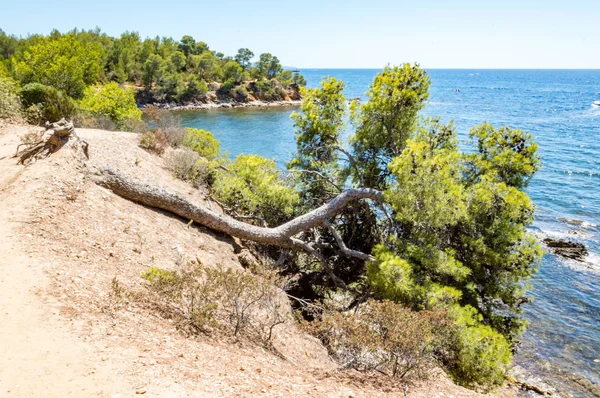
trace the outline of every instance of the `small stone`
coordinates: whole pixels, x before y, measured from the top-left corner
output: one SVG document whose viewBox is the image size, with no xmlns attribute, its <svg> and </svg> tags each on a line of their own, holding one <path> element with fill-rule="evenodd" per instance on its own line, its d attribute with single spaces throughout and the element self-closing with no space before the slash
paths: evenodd
<svg viewBox="0 0 600 398">
<path fill-rule="evenodd" d="M 146 390 L 144 389 L 137 389 L 136 392 L 136 394 L 141 395 L 146 393 Z"/>
</svg>

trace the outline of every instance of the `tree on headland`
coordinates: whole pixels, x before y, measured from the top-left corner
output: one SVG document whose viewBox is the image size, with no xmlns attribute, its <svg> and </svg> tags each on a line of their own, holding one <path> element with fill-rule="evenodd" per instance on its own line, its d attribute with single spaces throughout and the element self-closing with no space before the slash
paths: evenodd
<svg viewBox="0 0 600 398">
<path fill-rule="evenodd" d="M 251 64 L 255 53 L 246 48 L 240 48 L 235 55 L 231 56 L 209 48 L 208 44 L 187 34 L 178 41 L 172 38 L 159 36 L 142 39 L 137 32 L 125 32 L 118 37 L 111 37 L 97 29 L 87 31 L 75 29 L 64 34 L 54 29 L 49 35 L 31 35 L 25 38 L 12 36 L 0 30 L 0 71 L 23 87 L 31 83 L 35 83 L 58 90 L 55 98 L 65 95 L 74 100 L 82 99 L 86 87 L 114 82 L 134 88 L 137 101 L 142 104 L 152 102 L 171 102 L 186 103 L 196 101 L 205 102 L 208 89 L 219 90 L 219 98 L 245 102 L 251 94 L 254 99 L 269 101 L 280 100 L 296 96 L 297 88 L 294 83 L 301 85 L 306 83 L 300 75 L 292 76 L 290 71 L 284 71 L 276 56 L 265 53 L 256 65 Z M 33 120 L 56 112 L 40 112 L 41 106 L 37 110 L 30 109 Z M 47 104 L 46 109 L 50 109 L 57 104 Z"/>
<path fill-rule="evenodd" d="M 244 70 L 247 70 L 248 68 L 251 64 L 251 59 L 254 57 L 254 53 L 250 50 L 246 48 L 240 48 L 234 58 L 234 60 L 240 64 Z"/>
<path fill-rule="evenodd" d="M 264 53 L 259 56 L 259 60 L 256 64 L 257 73 L 259 77 L 263 77 L 269 79 L 275 78 L 283 70 L 278 58 L 269 53 Z"/>
<path fill-rule="evenodd" d="M 307 297 L 347 297 L 343 319 L 365 315 L 359 307 L 379 308 L 372 300 L 391 303 L 418 313 L 444 313 L 452 323 L 434 343 L 431 353 L 459 383 L 478 389 L 502 383 L 510 358 L 525 324 L 520 315 L 523 304 L 527 302 L 524 282 L 535 272 L 542 251 L 526 227 L 533 222 L 534 205 L 523 190 L 540 165 L 536 145 L 524 131 L 481 124 L 469 132 L 475 144 L 467 153 L 460 150 L 453 123 L 445 124 L 435 118 L 424 119 L 417 116 L 427 97 L 429 77 L 417 64 L 385 68 L 375 79 L 367 94 L 371 102 L 351 105 L 355 133 L 346 144 L 342 135 L 348 115 L 342 82 L 328 77 L 319 88 L 304 91 L 301 112 L 293 115 L 296 131 L 297 151 L 286 172 L 279 173 L 271 162 L 256 156 L 241 156 L 231 166 L 214 169 L 213 193 L 229 215 L 222 215 L 181 197 L 130 179 L 117 171 L 105 170 L 98 182 L 125 198 L 169 211 L 207 227 L 246 240 L 281 249 L 282 264 L 300 274 Z M 366 330 L 380 326 L 364 324 L 364 316 L 357 325 Z"/>
</svg>

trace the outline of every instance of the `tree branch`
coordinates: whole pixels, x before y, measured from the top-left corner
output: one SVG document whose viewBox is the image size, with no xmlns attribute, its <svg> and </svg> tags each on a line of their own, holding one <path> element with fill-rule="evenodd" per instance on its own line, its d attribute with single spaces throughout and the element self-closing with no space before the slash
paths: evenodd
<svg viewBox="0 0 600 398">
<path fill-rule="evenodd" d="M 376 259 L 368 254 L 358 251 L 350 249 L 346 246 L 340 234 L 335 228 L 330 221 L 326 221 L 322 224 L 327 228 L 336 241 L 339 247 L 343 254 L 350 257 L 355 257 L 367 261 L 373 261 Z"/>
<path fill-rule="evenodd" d="M 261 227 L 242 222 L 226 214 L 220 214 L 209 209 L 192 203 L 184 197 L 130 178 L 118 171 L 106 167 L 94 180 L 100 185 L 112 190 L 116 194 L 126 199 L 152 207 L 163 209 L 211 229 L 242 239 L 264 244 L 293 249 L 302 250 L 314 256 L 319 260 L 334 282 L 338 285 L 344 286 L 342 281 L 334 275 L 326 260 L 322 254 L 304 242 L 293 237 L 297 234 L 319 226 L 343 210 L 351 201 L 363 199 L 370 199 L 380 203 L 384 200 L 383 193 L 375 189 L 363 188 L 346 189 L 327 203 L 309 212 L 279 226 L 273 228 Z"/>
<path fill-rule="evenodd" d="M 355 160 L 352 154 L 341 146 L 334 146 L 334 149 L 339 151 L 343 153 L 347 158 L 348 161 L 355 170 L 356 174 L 356 175 L 359 179 L 361 186 L 365 185 L 362 177 L 362 173 L 361 173 Z"/>
<path fill-rule="evenodd" d="M 287 169 L 289 170 L 285 170 L 282 172 L 293 173 L 297 173 L 314 174 L 318 176 L 322 179 L 328 182 L 333 186 L 339 191 L 342 192 L 343 190 L 340 186 L 333 181 L 333 180 L 319 172 L 314 170 L 296 169 Z"/>
</svg>

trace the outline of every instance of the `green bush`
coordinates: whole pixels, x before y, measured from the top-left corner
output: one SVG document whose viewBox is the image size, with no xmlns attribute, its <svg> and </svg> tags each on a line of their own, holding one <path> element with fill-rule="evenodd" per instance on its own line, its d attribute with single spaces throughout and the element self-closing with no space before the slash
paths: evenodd
<svg viewBox="0 0 600 398">
<path fill-rule="evenodd" d="M 504 381 L 504 377 L 510 363 L 511 353 L 510 345 L 504 336 L 489 326 L 483 324 L 479 321 L 480 317 L 475 309 L 469 306 L 463 307 L 455 306 L 451 312 L 457 326 L 448 342 L 445 360 L 447 369 L 451 375 L 458 383 L 474 389 L 488 390 L 492 387 L 501 385 Z"/>
<path fill-rule="evenodd" d="M 36 112 L 30 107 L 37 107 L 41 116 L 41 122 L 49 121 L 50 122 L 55 122 L 63 118 L 71 120 L 76 113 L 76 106 L 74 102 L 69 96 L 53 87 L 43 85 L 39 83 L 30 83 L 21 88 L 20 95 L 23 106 L 28 110 L 29 118 Z"/>
<path fill-rule="evenodd" d="M 181 101 L 188 101 L 196 99 L 205 95 L 208 91 L 208 87 L 204 81 L 198 79 L 194 76 L 189 76 L 186 82 L 186 86 L 182 94 L 180 94 L 179 99 Z"/>
<path fill-rule="evenodd" d="M 16 85 L 11 79 L 4 77 L 0 77 L 0 119 L 5 118 L 12 118 L 20 116 L 21 107 L 17 96 Z"/>
<path fill-rule="evenodd" d="M 176 178 L 189 182 L 195 186 L 199 186 L 202 184 L 210 184 L 212 181 L 212 177 L 217 164 L 215 161 L 211 161 L 202 157 L 196 152 L 188 148 L 184 147 L 168 151 L 165 155 L 165 163 L 167 168 L 173 173 Z"/>
<path fill-rule="evenodd" d="M 286 185 L 281 178 L 274 161 L 255 155 L 242 155 L 236 157 L 235 161 L 230 165 L 227 171 L 221 170 L 218 175 L 213 185 L 215 197 L 237 212 L 264 222 L 270 225 L 276 225 L 288 219 L 293 214 L 295 206 L 299 203 L 299 195 L 294 189 Z"/>
<path fill-rule="evenodd" d="M 200 129 L 186 128 L 187 133 L 182 144 L 196 152 L 201 156 L 209 160 L 214 160 L 220 155 L 220 144 L 211 133 L 205 130 Z"/>
<path fill-rule="evenodd" d="M 247 90 L 244 85 L 238 85 L 233 91 L 234 96 L 237 101 L 244 102 L 248 99 L 249 94 Z"/>
<path fill-rule="evenodd" d="M 221 85 L 221 86 L 218 91 L 219 94 L 227 95 L 230 94 L 233 89 L 236 85 L 236 81 L 232 78 L 231 78 L 227 80 Z"/>
<path fill-rule="evenodd" d="M 93 84 L 97 82 L 103 69 L 103 54 L 105 50 L 100 43 L 89 40 L 84 43 L 73 33 L 57 37 L 42 38 L 34 45 L 30 47 L 15 60 L 15 74 L 22 84 L 36 82 L 53 87 L 76 99 L 82 99 L 86 85 Z"/>
<path fill-rule="evenodd" d="M 118 128 L 125 127 L 125 124 L 128 119 L 141 120 L 142 113 L 138 108 L 132 90 L 121 88 L 116 81 L 103 86 L 86 87 L 84 97 L 79 103 L 81 110 L 87 113 L 106 116 L 116 124 Z"/>
<path fill-rule="evenodd" d="M 264 80 L 259 80 L 254 84 L 253 89 L 255 94 L 262 100 L 268 101 L 272 101 L 281 99 L 280 87 L 278 91 L 277 83 L 272 80 L 262 79 Z"/>
</svg>

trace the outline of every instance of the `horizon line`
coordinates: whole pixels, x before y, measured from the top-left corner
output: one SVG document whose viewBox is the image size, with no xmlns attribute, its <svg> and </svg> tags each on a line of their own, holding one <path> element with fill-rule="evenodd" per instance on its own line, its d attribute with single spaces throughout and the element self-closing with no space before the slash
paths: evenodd
<svg viewBox="0 0 600 398">
<path fill-rule="evenodd" d="M 501 68 L 479 67 L 425 67 L 421 66 L 422 69 L 429 70 L 508 70 L 516 71 L 521 70 L 529 70 L 534 71 L 534 70 L 557 71 L 600 71 L 600 68 Z M 317 70 L 380 70 L 384 67 L 286 67 L 283 68 L 289 69 L 308 70 L 312 69 Z M 392 66 L 395 64 L 388 64 Z"/>
</svg>

